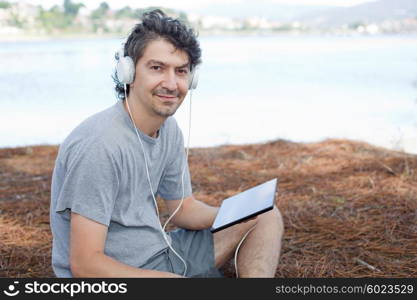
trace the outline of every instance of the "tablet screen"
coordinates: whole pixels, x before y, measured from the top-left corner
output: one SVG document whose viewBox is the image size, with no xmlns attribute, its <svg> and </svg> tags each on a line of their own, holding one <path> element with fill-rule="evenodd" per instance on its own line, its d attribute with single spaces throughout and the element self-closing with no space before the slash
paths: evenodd
<svg viewBox="0 0 417 300">
<path fill-rule="evenodd" d="M 275 197 L 275 193 L 277 189 L 277 178 L 274 179 L 249 189 L 224 200 L 221 205 L 217 215 L 211 228 L 211 232 L 215 232 L 226 228 L 240 222 L 272 209 L 274 204 Z"/>
</svg>

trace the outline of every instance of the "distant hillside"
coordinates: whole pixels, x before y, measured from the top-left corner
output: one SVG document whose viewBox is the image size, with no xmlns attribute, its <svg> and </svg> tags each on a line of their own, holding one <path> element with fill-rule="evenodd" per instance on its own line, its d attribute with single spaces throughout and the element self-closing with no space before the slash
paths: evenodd
<svg viewBox="0 0 417 300">
<path fill-rule="evenodd" d="M 214 3 L 194 9 L 185 9 L 190 13 L 196 13 L 205 16 L 212 15 L 233 18 L 244 18 L 256 16 L 282 22 L 287 22 L 300 21 L 312 26 L 321 26 L 325 27 L 334 26 L 339 26 L 345 24 L 380 22 L 387 19 L 400 19 L 413 17 L 417 17 L 417 0 L 380 0 L 349 7 L 328 6 L 306 5 L 289 5 L 275 4 L 267 0 L 253 1 L 247 0 L 243 0 L 237 3 Z"/>
<path fill-rule="evenodd" d="M 288 5 L 274 4 L 267 0 L 251 1 L 253 0 L 243 0 L 237 3 L 232 2 L 230 3 L 214 3 L 194 9 L 184 9 L 189 13 L 196 13 L 200 15 L 207 16 L 211 15 L 232 18 L 244 18 L 256 16 L 266 18 L 270 20 L 285 22 L 290 22 L 295 19 L 296 19 L 302 15 L 313 13 L 325 10 L 330 8 L 333 6 L 321 6 L 299 5 Z"/>
<path fill-rule="evenodd" d="M 310 25 L 327 27 L 332 26 L 339 26 L 345 24 L 363 23 L 367 24 L 376 22 L 380 22 L 384 20 L 391 20 L 409 18 L 417 18 L 417 0 L 380 0 L 373 2 L 365 3 L 357 6 L 338 8 L 329 8 L 319 11 L 311 12 L 299 16 L 297 20 Z"/>
</svg>

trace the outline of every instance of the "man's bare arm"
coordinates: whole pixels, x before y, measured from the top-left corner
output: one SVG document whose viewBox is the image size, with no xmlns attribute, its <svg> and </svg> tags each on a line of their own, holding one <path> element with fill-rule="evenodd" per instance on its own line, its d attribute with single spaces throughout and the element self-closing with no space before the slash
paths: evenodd
<svg viewBox="0 0 417 300">
<path fill-rule="evenodd" d="M 209 228 L 211 227 L 218 212 L 219 207 L 210 206 L 201 201 L 197 200 L 192 196 L 185 198 L 183 202 L 179 211 L 175 215 L 172 220 L 173 223 L 179 227 L 194 230 L 199 230 Z M 165 200 L 170 216 L 180 204 L 181 200 Z"/>
<path fill-rule="evenodd" d="M 182 277 L 177 274 L 137 268 L 124 264 L 104 254 L 104 247 L 108 228 L 104 225 L 84 217 L 75 213 L 71 213 L 70 259 L 71 272 L 74 277 L 161 277 Z"/>
</svg>

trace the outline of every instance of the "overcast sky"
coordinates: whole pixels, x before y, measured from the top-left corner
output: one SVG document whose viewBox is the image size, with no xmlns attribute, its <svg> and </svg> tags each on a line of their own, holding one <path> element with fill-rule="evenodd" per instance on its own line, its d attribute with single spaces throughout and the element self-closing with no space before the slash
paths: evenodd
<svg viewBox="0 0 417 300">
<path fill-rule="evenodd" d="M 200 1 L 192 0 L 178 0 L 174 1 L 170 0 L 140 0 L 142 1 L 134 0 L 107 0 L 106 2 L 109 4 L 111 8 L 121 8 L 125 6 L 130 6 L 136 8 L 140 2 L 140 7 L 155 6 L 160 6 L 183 10 L 187 11 L 187 8 L 192 9 L 194 8 L 207 6 L 211 4 L 221 3 L 238 4 L 244 2 L 244 0 L 198 0 Z M 351 6 L 367 2 L 371 2 L 376 0 L 263 0 L 266 2 L 281 4 L 290 4 L 294 5 L 298 4 L 305 5 L 322 5 L 345 6 Z M 39 3 L 45 8 L 49 8 L 55 4 L 62 5 L 63 0 L 21 0 L 18 2 L 24 2 L 38 5 Z M 81 1 L 73 0 L 73 2 L 83 2 L 88 8 L 93 9 L 97 7 L 103 0 L 88 0 Z"/>
</svg>

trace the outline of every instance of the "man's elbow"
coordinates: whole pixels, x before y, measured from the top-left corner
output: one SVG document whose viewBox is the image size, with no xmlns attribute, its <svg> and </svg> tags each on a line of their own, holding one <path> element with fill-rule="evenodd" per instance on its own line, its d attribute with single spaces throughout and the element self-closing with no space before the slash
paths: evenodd
<svg viewBox="0 0 417 300">
<path fill-rule="evenodd" d="M 187 229 L 191 229 L 186 227 L 188 227 L 186 222 L 183 222 L 181 218 L 174 218 L 169 222 L 173 225 L 177 227 Z"/>
<path fill-rule="evenodd" d="M 86 274 L 87 273 L 85 269 L 86 266 L 81 263 L 79 257 L 71 257 L 70 262 L 70 269 L 73 277 L 87 277 Z"/>
<path fill-rule="evenodd" d="M 82 275 L 82 271 L 79 265 L 76 261 L 75 259 L 71 259 L 70 262 L 70 268 L 72 276 L 73 277 L 83 277 Z"/>
<path fill-rule="evenodd" d="M 170 212 L 170 220 L 169 222 L 178 227 L 184 227 L 184 226 L 187 222 L 187 217 L 185 213 L 184 214 L 184 209 L 182 206 L 172 217 L 172 215 L 175 211 Z"/>
<path fill-rule="evenodd" d="M 95 258 L 99 255 L 101 255 L 99 253 L 95 253 L 88 256 L 82 255 L 71 255 L 70 262 L 70 269 L 73 277 L 78 277 L 76 278 L 85 277 L 97 277 L 94 273 Z"/>
</svg>

